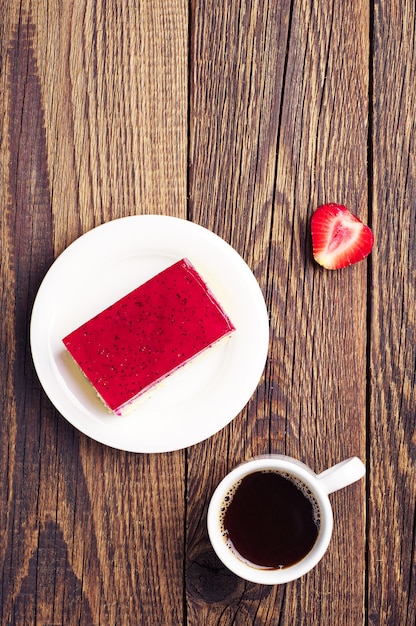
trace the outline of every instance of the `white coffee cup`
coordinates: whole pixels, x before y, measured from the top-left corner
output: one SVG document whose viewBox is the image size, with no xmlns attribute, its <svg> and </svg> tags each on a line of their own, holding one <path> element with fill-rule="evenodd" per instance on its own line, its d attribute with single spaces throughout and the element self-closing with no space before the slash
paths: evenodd
<svg viewBox="0 0 416 626">
<path fill-rule="evenodd" d="M 264 455 L 243 463 L 230 472 L 220 483 L 212 496 L 208 511 L 207 523 L 210 540 L 213 548 L 219 558 L 227 568 L 242 578 L 252 582 L 270 585 L 286 583 L 302 576 L 316 566 L 328 548 L 333 530 L 333 514 L 328 494 L 347 486 L 363 477 L 365 473 L 365 466 L 358 457 L 353 457 L 333 466 L 319 474 L 314 473 L 309 467 L 297 460 L 284 455 Z M 315 542 L 309 552 L 294 564 L 277 569 L 265 569 L 248 563 L 230 546 L 223 523 L 224 511 L 229 505 L 230 495 L 237 489 L 243 478 L 255 472 L 276 472 L 298 485 L 302 485 L 302 491 L 306 490 L 318 508 L 318 534 Z"/>
</svg>

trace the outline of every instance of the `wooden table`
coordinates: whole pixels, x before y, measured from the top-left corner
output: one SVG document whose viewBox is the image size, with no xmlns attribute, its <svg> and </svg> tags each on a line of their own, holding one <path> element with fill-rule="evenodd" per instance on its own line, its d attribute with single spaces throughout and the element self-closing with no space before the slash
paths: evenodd
<svg viewBox="0 0 416 626">
<path fill-rule="evenodd" d="M 98 625 L 102 626 L 294 624 L 411 626 L 416 618 L 415 533 L 416 279 L 416 102 L 415 3 L 411 0 L 336 2 L 282 1 L 88 0 L 8 1 L 0 5 L 1 87 L 1 400 L 1 557 L 0 613 L 2 626 Z M 264 374 L 250 402 L 228 426 L 204 442 L 167 454 L 135 454 L 106 447 L 79 433 L 58 413 L 40 386 L 32 364 L 28 330 L 32 306 L 40 283 L 55 258 L 81 234 L 116 217 L 156 212 L 189 219 L 217 233 L 238 251 L 257 277 L 270 313 L 270 348 Z M 299 581 L 274 588 L 247 583 L 224 570 L 214 556 L 207 537 L 206 516 L 210 495 L 226 472 L 245 459 L 264 452 L 287 452 L 319 470 L 355 454 L 367 463 L 366 479 L 331 496 L 336 523 L 330 548 L 318 567 Z M 316 206 L 331 201 L 346 204 L 374 229 L 375 247 L 367 261 L 333 273 L 313 263 L 309 221 Z"/>
</svg>

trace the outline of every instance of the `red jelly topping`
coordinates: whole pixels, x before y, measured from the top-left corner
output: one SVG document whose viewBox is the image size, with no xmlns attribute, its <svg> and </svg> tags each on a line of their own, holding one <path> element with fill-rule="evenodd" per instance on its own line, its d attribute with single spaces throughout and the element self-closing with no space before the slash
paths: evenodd
<svg viewBox="0 0 416 626">
<path fill-rule="evenodd" d="M 63 339 L 66 348 L 107 405 L 112 411 L 121 414 L 123 408 L 148 389 L 183 365 L 198 354 L 235 329 L 219 303 L 191 263 L 186 259 L 182 259 L 143 284 L 76 329 Z"/>
</svg>

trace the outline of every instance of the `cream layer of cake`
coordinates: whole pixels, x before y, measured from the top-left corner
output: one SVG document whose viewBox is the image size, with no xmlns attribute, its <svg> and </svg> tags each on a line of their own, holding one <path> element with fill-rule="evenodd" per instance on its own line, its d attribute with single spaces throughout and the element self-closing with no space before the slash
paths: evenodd
<svg viewBox="0 0 416 626">
<path fill-rule="evenodd" d="M 181 259 L 123 297 L 67 335 L 63 340 L 65 347 L 108 408 L 119 416 L 125 413 L 135 401 L 165 378 L 220 340 L 231 334 L 236 329 L 213 293 L 188 259 Z"/>
</svg>

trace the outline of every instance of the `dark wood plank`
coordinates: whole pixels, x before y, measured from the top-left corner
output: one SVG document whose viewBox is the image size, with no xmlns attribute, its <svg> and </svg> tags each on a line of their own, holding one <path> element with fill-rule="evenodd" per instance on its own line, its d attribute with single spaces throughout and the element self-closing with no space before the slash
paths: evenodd
<svg viewBox="0 0 416 626">
<path fill-rule="evenodd" d="M 268 250 L 274 193 L 276 149 L 280 104 L 284 73 L 290 9 L 289 3 L 273 3 L 227 2 L 214 6 L 205 3 L 195 3 L 192 19 L 193 29 L 193 46 L 191 52 L 191 126 L 190 215 L 192 219 L 217 232 L 237 249 L 253 270 L 265 295 L 267 290 Z M 188 624 L 260 624 L 275 619 L 282 594 L 279 588 L 262 588 L 246 583 L 226 570 L 214 556 L 207 537 L 206 514 L 209 498 L 220 479 L 237 463 L 253 455 L 269 451 L 270 425 L 264 379 L 249 405 L 230 426 L 206 442 L 188 452 L 187 580 Z"/>
<path fill-rule="evenodd" d="M 192 218 L 223 234 L 252 266 L 266 295 L 271 319 L 271 344 L 265 378 L 246 410 L 222 433 L 188 453 L 188 619 L 190 624 L 263 623 L 338 623 L 355 625 L 363 622 L 365 594 L 363 572 L 365 568 L 365 482 L 333 496 L 336 523 L 332 546 L 319 568 L 301 581 L 282 588 L 263 589 L 226 575 L 210 551 L 206 536 L 205 515 L 200 515 L 200 501 L 206 505 L 217 482 L 235 464 L 260 452 L 286 452 L 307 462 L 318 471 L 348 456 L 358 455 L 365 460 L 366 422 L 366 329 L 367 267 L 365 263 L 337 274 L 320 270 L 311 260 L 309 217 L 319 202 L 334 201 L 346 203 L 365 220 L 367 216 L 367 149 L 369 18 L 367 8 L 334 3 L 331 7 L 307 3 L 243 2 L 214 7 L 195 5 L 191 113 L 192 140 L 190 192 Z M 214 467 L 207 465 L 209 459 L 217 459 Z"/>
<path fill-rule="evenodd" d="M 406 2 L 376 3 L 374 10 L 372 162 L 373 223 L 377 242 L 372 258 L 371 284 L 372 288 L 370 364 L 371 371 L 369 509 L 369 566 L 368 575 L 369 601 L 369 624 L 415 624 L 416 618 L 415 505 L 416 465 L 415 413 L 416 397 L 416 214 L 414 209 L 416 193 L 416 143 L 415 113 L 416 103 L 415 4 Z"/>
<path fill-rule="evenodd" d="M 324 202 L 333 201 L 345 204 L 366 221 L 367 215 L 367 150 L 368 74 L 366 63 L 368 52 L 368 12 L 364 6 L 334 3 L 331 8 L 304 3 L 301 8 L 295 7 L 292 17 L 292 35 L 286 76 L 288 89 L 282 114 L 277 175 L 281 191 L 279 203 L 283 210 L 275 209 L 274 238 L 276 253 L 272 258 L 271 274 L 281 278 L 274 292 L 272 319 L 276 319 L 275 341 L 272 353 L 270 379 L 277 382 L 271 396 L 277 419 L 275 428 L 284 433 L 284 451 L 305 461 L 318 471 L 346 457 L 357 455 L 365 460 L 366 393 L 366 296 L 367 266 L 365 262 L 341 272 L 329 272 L 316 267 L 311 261 L 309 219 L 315 207 Z M 288 588 L 283 609 L 284 623 L 329 623 L 360 624 L 364 617 L 365 526 L 365 490 L 362 482 L 330 497 L 334 507 L 335 526 L 332 543 L 320 566 L 304 580 Z"/>
<path fill-rule="evenodd" d="M 3 201 L 1 283 L 2 294 L 0 383 L 2 403 L 0 471 L 1 479 L 1 549 L 0 620 L 2 624 L 164 624 L 181 623 L 183 611 L 184 479 L 184 451 L 158 455 L 134 455 L 104 447 L 77 433 L 52 407 L 37 383 L 30 355 L 28 329 L 33 300 L 41 280 L 54 258 L 81 233 L 109 219 L 142 212 L 186 216 L 187 154 L 187 55 L 188 23 L 186 2 L 164 3 L 66 2 L 45 3 L 13 2 L 2 5 L 1 76 L 3 165 L 1 192 Z"/>
</svg>

